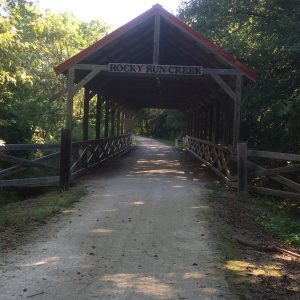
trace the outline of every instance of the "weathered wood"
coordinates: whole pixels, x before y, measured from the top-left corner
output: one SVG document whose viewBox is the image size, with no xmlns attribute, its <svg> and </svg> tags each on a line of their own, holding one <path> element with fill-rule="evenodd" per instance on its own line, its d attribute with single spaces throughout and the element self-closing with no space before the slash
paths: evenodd
<svg viewBox="0 0 300 300">
<path fill-rule="evenodd" d="M 100 94 L 97 95 L 96 112 L 95 129 L 95 137 L 96 139 L 100 139 L 101 129 L 101 114 L 102 102 L 102 98 Z"/>
<path fill-rule="evenodd" d="M 299 172 L 300 170 L 300 164 L 296 164 L 296 165 L 287 166 L 276 168 L 261 170 L 254 171 L 254 172 L 249 175 L 250 176 L 253 178 L 255 177 L 272 176 L 281 174 L 286 173 Z"/>
<path fill-rule="evenodd" d="M 86 89 L 85 88 L 84 94 L 83 117 L 83 124 L 82 122 L 83 130 L 83 140 L 86 141 L 89 139 L 89 100 L 90 102 L 89 95 L 89 91 Z"/>
<path fill-rule="evenodd" d="M 91 80 L 100 73 L 99 72 L 98 70 L 94 70 L 92 71 L 81 80 L 75 87 L 73 91 L 73 95 L 74 95 L 83 87 Z"/>
<path fill-rule="evenodd" d="M 239 141 L 240 131 L 240 111 L 241 101 L 242 81 L 242 76 L 237 76 L 236 81 L 236 100 L 234 103 L 234 118 L 233 137 L 233 150 L 235 151 L 236 148 Z"/>
<path fill-rule="evenodd" d="M 2 146 L 0 146 L 0 151 L 19 151 L 30 150 L 47 149 L 51 149 L 60 148 L 60 144 L 6 144 Z"/>
<path fill-rule="evenodd" d="M 59 176 L 52 176 L 48 177 L 29 178 L 21 179 L 16 179 L 4 180 L 0 180 L 0 187 L 13 187 L 32 186 L 40 186 L 59 183 Z"/>
<path fill-rule="evenodd" d="M 69 129 L 63 129 L 61 132 L 61 146 L 60 167 L 60 186 L 62 190 L 68 190 L 70 185 L 70 174 L 71 154 L 71 130 Z"/>
<path fill-rule="evenodd" d="M 36 161 L 29 160 L 13 156 L 4 154 L 0 154 L 0 161 L 3 161 L 12 163 L 23 166 L 30 167 L 38 168 L 40 169 L 54 171 L 52 170 L 57 170 L 57 168 L 53 166 L 49 165 Z"/>
<path fill-rule="evenodd" d="M 283 177 L 279 175 L 274 175 L 276 176 L 271 176 L 270 178 L 275 181 L 295 191 L 300 192 L 300 184 L 297 183 L 287 178 Z M 259 170 L 266 170 L 266 169 L 256 164 L 249 161 L 248 162 L 248 167 L 252 169 Z"/>
<path fill-rule="evenodd" d="M 116 113 L 115 115 L 116 110 L 115 107 L 115 103 L 112 103 L 111 108 L 111 130 L 110 135 L 111 137 L 115 137 L 115 121 L 116 123 L 115 117 Z"/>
<path fill-rule="evenodd" d="M 269 195 L 277 197 L 293 198 L 294 199 L 300 200 L 300 193 L 289 192 L 287 191 L 277 190 L 268 188 L 252 186 L 253 185 L 249 185 L 248 190 L 249 188 L 249 191 L 262 194 Z"/>
<path fill-rule="evenodd" d="M 153 63 L 154 65 L 158 65 L 159 63 L 159 59 L 160 41 L 160 14 L 156 13 L 158 14 L 155 14 L 154 28 L 154 35 L 153 52 Z"/>
<path fill-rule="evenodd" d="M 104 137 L 107 138 L 108 138 L 109 134 L 109 116 L 110 104 L 108 99 L 106 99 L 105 104 L 105 120 Z"/>
<path fill-rule="evenodd" d="M 300 161 L 300 155 L 296 154 L 284 153 L 276 152 L 262 151 L 250 149 L 248 151 L 248 156 L 251 157 L 255 157 L 266 158 L 282 160 L 291 161 Z"/>
<path fill-rule="evenodd" d="M 125 113 L 123 112 L 121 112 L 121 118 L 120 133 L 121 135 L 125 134 L 124 128 L 125 118 Z"/>
<path fill-rule="evenodd" d="M 227 94 L 231 99 L 235 101 L 237 100 L 237 96 L 235 91 L 233 91 L 231 87 L 218 75 L 212 75 L 212 77 L 220 86 Z"/>
<path fill-rule="evenodd" d="M 120 126 L 121 118 L 121 114 L 119 110 L 117 110 L 117 112 L 116 116 L 117 116 L 116 123 L 117 133 L 116 131 L 117 136 L 120 136 Z"/>
<path fill-rule="evenodd" d="M 27 169 L 29 167 L 18 166 L 14 166 L 0 171 L 0 178 L 3 178 L 20 172 Z M 49 160 L 56 158 L 57 158 L 60 156 L 60 152 L 57 152 L 52 154 L 44 156 L 40 158 L 33 160 L 33 162 L 41 162 Z"/>
<path fill-rule="evenodd" d="M 67 104 L 66 123 L 66 128 L 70 130 L 72 130 L 73 109 L 73 103 L 74 91 L 74 87 L 75 71 L 73 67 L 71 67 L 68 71 L 68 85 L 67 100 Z"/>
<path fill-rule="evenodd" d="M 247 174 L 247 143 L 238 143 L 237 148 L 237 152 L 238 158 L 237 162 L 238 172 L 238 192 L 241 194 L 246 194 L 247 192 L 248 183 Z"/>
</svg>

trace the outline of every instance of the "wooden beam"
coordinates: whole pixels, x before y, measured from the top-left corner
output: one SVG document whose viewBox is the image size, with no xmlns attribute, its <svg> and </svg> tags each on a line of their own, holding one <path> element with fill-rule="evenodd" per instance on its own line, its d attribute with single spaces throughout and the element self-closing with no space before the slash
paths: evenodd
<svg viewBox="0 0 300 300">
<path fill-rule="evenodd" d="M 98 70 L 94 70 L 92 71 L 87 75 L 78 83 L 74 89 L 73 94 L 74 92 L 74 95 L 83 87 L 91 80 L 101 71 Z"/>
<path fill-rule="evenodd" d="M 109 101 L 107 98 L 105 101 L 105 124 L 104 137 L 107 138 L 108 138 L 109 132 L 109 114 L 110 106 Z"/>
<path fill-rule="evenodd" d="M 153 63 L 154 65 L 158 65 L 159 63 L 159 57 L 160 39 L 160 14 L 158 13 L 155 14 L 154 29 L 154 35 L 153 52 Z"/>
<path fill-rule="evenodd" d="M 251 157 L 257 157 L 275 159 L 281 160 L 300 161 L 300 155 L 287 153 L 274 152 L 255 150 L 249 149 L 248 152 L 248 156 Z"/>
<path fill-rule="evenodd" d="M 73 67 L 71 67 L 68 71 L 68 83 L 67 102 L 66 123 L 66 128 L 70 130 L 72 130 L 72 126 L 73 110 L 73 103 L 74 91 L 74 87 L 75 71 Z"/>
<path fill-rule="evenodd" d="M 89 138 L 89 103 L 89 91 L 86 89 L 85 88 L 84 95 L 84 105 L 83 120 L 83 124 L 82 122 L 83 128 L 83 141 L 87 141 Z"/>
<path fill-rule="evenodd" d="M 212 75 L 212 77 L 219 85 L 228 95 L 229 97 L 235 101 L 237 101 L 237 96 L 236 92 L 234 92 L 228 84 L 218 75 Z M 239 75 L 238 77 L 240 77 Z"/>
<path fill-rule="evenodd" d="M 95 137 L 97 140 L 100 139 L 101 135 L 101 115 L 102 109 L 101 111 L 102 105 L 102 96 L 98 93 L 97 97 L 96 110 L 95 130 Z"/>
</svg>

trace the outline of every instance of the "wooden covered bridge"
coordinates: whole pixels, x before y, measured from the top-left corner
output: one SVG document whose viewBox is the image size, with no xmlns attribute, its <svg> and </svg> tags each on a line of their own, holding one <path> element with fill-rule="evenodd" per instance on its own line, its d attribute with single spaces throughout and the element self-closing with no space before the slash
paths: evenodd
<svg viewBox="0 0 300 300">
<path fill-rule="evenodd" d="M 100 139 L 100 124 L 102 105 L 105 105 L 105 121 L 104 138 L 111 138 L 115 144 L 123 143 L 121 147 L 128 147 L 129 135 L 125 139 L 119 135 L 132 134 L 132 119 L 135 112 L 142 108 L 165 108 L 181 110 L 186 116 L 187 122 L 186 131 L 187 135 L 186 142 L 187 148 L 211 164 L 222 177 L 227 178 L 229 170 L 229 148 L 215 145 L 220 143 L 225 146 L 232 145 L 234 150 L 239 140 L 240 106 L 243 78 L 255 81 L 257 75 L 233 57 L 216 46 L 202 35 L 191 28 L 165 10 L 160 5 L 156 5 L 135 19 L 69 59 L 55 68 L 57 74 L 65 73 L 68 77 L 67 121 L 65 133 L 67 140 L 64 147 L 66 152 L 66 171 L 70 167 L 67 163 L 68 152 L 67 147 L 71 147 L 70 141 L 67 137 L 72 132 L 72 111 L 74 94 L 84 87 L 83 145 L 84 149 L 80 156 L 88 149 L 94 153 L 98 151 L 98 143 L 94 141 L 88 142 L 89 99 L 97 95 L 96 136 L 96 141 Z M 65 186 L 70 180 L 65 178 Z"/>
<path fill-rule="evenodd" d="M 222 50 L 202 35 L 165 10 L 158 3 L 149 10 L 54 68 L 56 73 L 66 75 L 68 79 L 68 89 L 66 115 L 66 127 L 63 131 L 61 145 L 49 145 L 47 146 L 61 148 L 61 151 L 29 162 L 21 159 L 14 160 L 8 155 L 2 155 L 2 159 L 19 164 L 0 172 L 0 186 L 32 184 L 60 181 L 62 188 L 68 188 L 72 179 L 89 169 L 109 159 L 122 154 L 130 149 L 132 138 L 132 122 L 135 112 L 143 108 L 157 108 L 176 109 L 184 113 L 187 122 L 186 127 L 185 148 L 207 165 L 230 186 L 246 190 L 247 183 L 247 155 L 241 146 L 239 156 L 237 156 L 240 130 L 240 107 L 243 83 L 257 80 L 257 75 L 231 55 Z M 60 156 L 59 175 L 29 179 L 1 180 L 5 176 L 14 174 L 30 166 L 53 171 L 53 166 L 44 163 L 46 161 Z M 72 142 L 73 104 L 74 95 L 84 88 L 83 142 Z M 89 140 L 89 122 L 90 100 L 97 96 L 96 106 L 95 139 Z M 46 148 L 46 145 L 7 145 L 5 150 L 32 149 Z M 277 182 L 285 184 L 294 191 L 300 192 L 300 185 L 277 175 Z M 252 151 L 253 156 L 261 156 L 264 154 Z M 264 169 L 251 165 L 263 173 Z M 99 128 L 103 123 L 105 128 Z"/>
</svg>

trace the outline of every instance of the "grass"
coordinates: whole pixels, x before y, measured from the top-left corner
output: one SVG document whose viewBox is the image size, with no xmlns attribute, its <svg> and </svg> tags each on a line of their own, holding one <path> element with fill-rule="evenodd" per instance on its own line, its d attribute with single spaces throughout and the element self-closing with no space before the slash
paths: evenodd
<svg viewBox="0 0 300 300">
<path fill-rule="evenodd" d="M 299 202 L 286 201 L 276 198 L 265 196 L 254 196 L 249 198 L 249 201 L 255 202 L 255 204 L 261 208 L 257 210 L 263 226 L 268 231 L 275 235 L 279 240 L 285 244 L 299 248 L 300 248 L 300 207 Z"/>
<path fill-rule="evenodd" d="M 56 192 L 58 191 L 52 191 L 32 199 L 10 203 L 6 205 L 1 207 L 0 218 L 0 225 L 7 226 L 11 226 L 22 227 L 32 222 L 40 222 L 44 221 L 51 216 L 62 211 L 64 207 L 65 208 L 76 202 L 87 193 L 85 189 L 78 187 L 74 187 L 68 191 L 61 193 Z"/>
</svg>

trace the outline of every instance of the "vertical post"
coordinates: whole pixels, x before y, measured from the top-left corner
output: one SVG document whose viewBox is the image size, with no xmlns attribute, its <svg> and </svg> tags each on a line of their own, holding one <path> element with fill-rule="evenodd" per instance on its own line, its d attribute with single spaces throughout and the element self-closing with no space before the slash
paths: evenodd
<svg viewBox="0 0 300 300">
<path fill-rule="evenodd" d="M 160 16 L 157 12 L 155 15 L 154 30 L 154 36 L 153 53 L 153 63 L 154 65 L 158 65 L 159 63 L 159 50 L 160 44 L 159 46 L 160 38 Z"/>
<path fill-rule="evenodd" d="M 208 117 L 207 119 L 208 115 L 208 111 L 206 109 L 204 112 L 204 140 L 207 140 L 207 136 L 208 130 L 207 131 L 208 123 Z"/>
<path fill-rule="evenodd" d="M 97 93 L 96 113 L 95 130 L 95 136 L 96 140 L 100 139 L 101 131 L 101 114 L 102 102 L 102 98 L 99 93 L 98 95 Z"/>
<path fill-rule="evenodd" d="M 105 128 L 104 137 L 107 138 L 108 138 L 109 132 L 109 105 L 110 107 L 108 99 L 106 99 L 105 104 Z"/>
<path fill-rule="evenodd" d="M 124 130 L 125 116 L 124 112 L 121 112 L 121 122 L 120 131 L 121 135 L 124 135 Z"/>
<path fill-rule="evenodd" d="M 67 103 L 66 124 L 66 128 L 70 130 L 71 132 L 72 128 L 72 124 L 73 110 L 73 103 L 74 91 L 74 87 L 75 71 L 73 67 L 71 67 L 68 71 L 68 84 Z"/>
<path fill-rule="evenodd" d="M 84 95 L 84 104 L 83 121 L 83 141 L 88 141 L 89 137 L 88 133 L 89 131 L 89 103 L 90 99 L 89 95 L 89 91 L 85 88 Z"/>
<path fill-rule="evenodd" d="M 212 124 L 212 142 L 215 143 L 216 143 L 217 129 L 217 107 L 215 106 L 213 107 L 212 108 L 212 122 L 211 120 Z M 217 103 L 214 104 L 217 105 Z"/>
<path fill-rule="evenodd" d="M 208 140 L 211 141 L 212 141 L 213 131 L 213 108 L 212 105 L 209 109 L 209 125 L 208 123 L 209 129 L 209 134 L 208 132 L 209 137 Z"/>
<path fill-rule="evenodd" d="M 234 110 L 234 120 L 233 139 L 233 150 L 236 151 L 237 145 L 238 141 L 239 143 L 240 125 L 240 111 L 242 87 L 242 79 L 243 79 L 241 75 L 238 75 L 236 78 L 236 96 Z"/>
<path fill-rule="evenodd" d="M 215 143 L 219 143 L 220 141 L 220 104 L 218 101 L 216 105 L 215 120 Z"/>
<path fill-rule="evenodd" d="M 71 153 L 71 130 L 69 129 L 62 129 L 61 134 L 61 143 L 60 164 L 60 186 L 62 191 L 67 190 L 69 189 L 70 183 L 70 173 Z"/>
<path fill-rule="evenodd" d="M 116 125 L 117 129 L 117 136 L 120 136 L 120 121 L 121 115 L 119 114 L 121 114 L 118 108 L 117 113 Z"/>
<path fill-rule="evenodd" d="M 246 196 L 248 188 L 247 175 L 247 143 L 243 142 L 244 143 L 238 143 L 237 145 L 238 169 L 238 192 L 241 196 L 242 195 Z"/>
<path fill-rule="evenodd" d="M 113 137 L 115 136 L 115 112 L 116 112 L 115 109 L 115 103 L 112 103 L 111 108 L 111 132 L 110 136 Z"/>
</svg>

